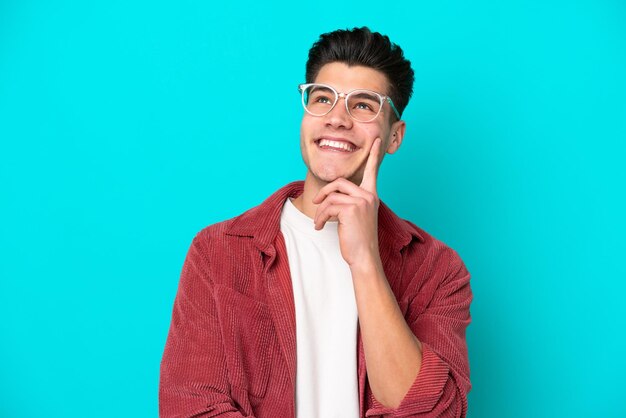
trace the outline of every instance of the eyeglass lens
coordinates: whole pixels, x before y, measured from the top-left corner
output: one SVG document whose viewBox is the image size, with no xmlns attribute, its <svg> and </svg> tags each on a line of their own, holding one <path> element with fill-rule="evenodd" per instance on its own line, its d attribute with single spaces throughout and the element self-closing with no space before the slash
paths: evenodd
<svg viewBox="0 0 626 418">
<path fill-rule="evenodd" d="M 354 119 L 365 122 L 373 120 L 379 114 L 382 102 L 381 97 L 371 92 L 364 90 L 354 90 L 346 98 L 346 103 L 349 113 Z M 316 116 L 322 116 L 328 113 L 332 108 L 338 99 L 338 95 L 328 87 L 316 85 L 312 85 L 307 87 L 303 92 L 303 101 L 307 111 Z"/>
</svg>

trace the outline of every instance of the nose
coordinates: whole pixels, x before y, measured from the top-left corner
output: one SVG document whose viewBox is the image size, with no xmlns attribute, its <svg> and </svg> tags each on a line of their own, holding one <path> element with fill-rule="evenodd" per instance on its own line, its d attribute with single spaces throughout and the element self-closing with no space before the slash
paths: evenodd
<svg viewBox="0 0 626 418">
<path fill-rule="evenodd" d="M 352 125 L 353 121 L 347 110 L 346 103 L 346 98 L 344 94 L 340 94 L 335 105 L 331 111 L 326 115 L 326 123 L 331 126 L 335 128 L 343 128 L 350 129 Z"/>
</svg>

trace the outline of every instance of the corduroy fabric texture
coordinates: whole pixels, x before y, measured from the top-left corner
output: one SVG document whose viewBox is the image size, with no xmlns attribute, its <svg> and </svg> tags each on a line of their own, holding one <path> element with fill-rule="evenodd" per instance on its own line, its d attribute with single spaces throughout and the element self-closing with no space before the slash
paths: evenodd
<svg viewBox="0 0 626 418">
<path fill-rule="evenodd" d="M 194 238 L 184 263 L 161 367 L 159 407 L 161 417 L 230 417 L 287 418 L 295 416 L 296 337 L 294 300 L 285 245 L 279 226 L 281 209 L 286 199 L 302 194 L 303 182 L 296 182 L 283 187 L 260 205 L 235 218 L 205 228 Z M 470 322 L 469 308 L 472 298 L 467 270 L 455 252 L 414 225 L 399 218 L 381 202 L 379 213 L 379 245 L 385 273 L 408 324 L 423 346 L 423 358 L 420 373 L 397 409 L 386 408 L 375 399 L 368 385 L 363 345 L 360 335 L 355 349 L 358 366 L 361 417 L 465 417 L 467 410 L 467 394 L 471 388 L 465 331 Z"/>
</svg>

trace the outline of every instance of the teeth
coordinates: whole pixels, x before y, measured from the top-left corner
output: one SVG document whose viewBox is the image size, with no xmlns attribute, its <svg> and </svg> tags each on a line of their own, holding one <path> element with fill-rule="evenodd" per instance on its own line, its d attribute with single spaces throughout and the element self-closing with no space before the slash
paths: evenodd
<svg viewBox="0 0 626 418">
<path fill-rule="evenodd" d="M 325 139 L 321 139 L 319 142 L 319 146 L 322 147 L 324 146 L 343 150 L 350 152 L 354 151 L 354 147 L 353 146 L 349 144 L 344 142 L 336 141 Z"/>
</svg>

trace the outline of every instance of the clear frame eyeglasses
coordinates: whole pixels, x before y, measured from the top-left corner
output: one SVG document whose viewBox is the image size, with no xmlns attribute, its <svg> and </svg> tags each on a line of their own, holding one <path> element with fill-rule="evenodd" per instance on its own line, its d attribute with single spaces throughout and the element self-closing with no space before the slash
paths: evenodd
<svg viewBox="0 0 626 418">
<path fill-rule="evenodd" d="M 344 98 L 347 113 L 355 120 L 361 122 L 371 122 L 379 115 L 385 101 L 387 101 L 399 120 L 400 115 L 390 97 L 370 90 L 360 89 L 352 90 L 347 93 L 339 93 L 332 87 L 328 85 L 317 83 L 299 84 L 299 90 L 302 96 L 302 103 L 306 112 L 314 116 L 323 116 L 329 113 L 335 106 L 340 98 Z"/>
</svg>

